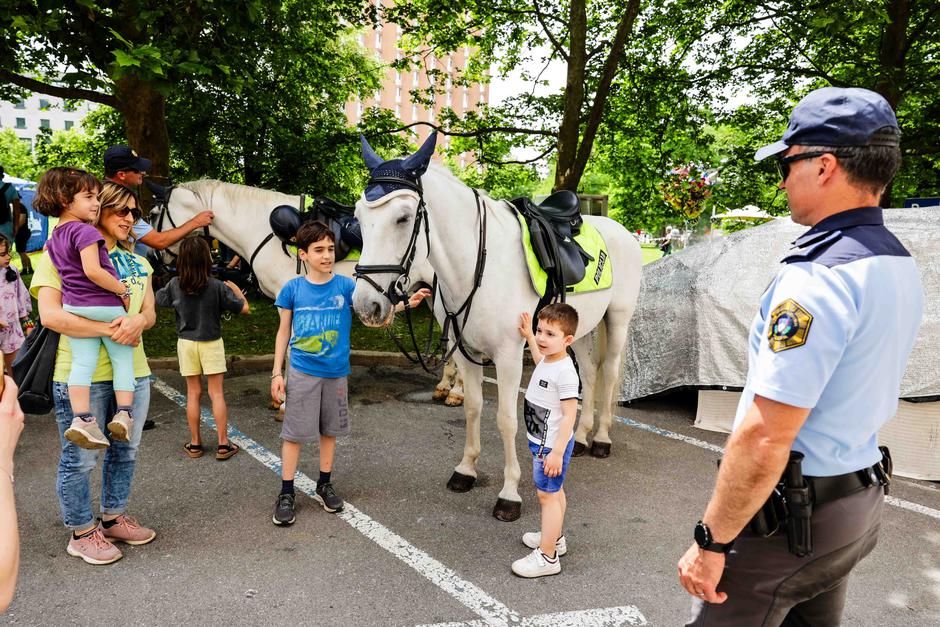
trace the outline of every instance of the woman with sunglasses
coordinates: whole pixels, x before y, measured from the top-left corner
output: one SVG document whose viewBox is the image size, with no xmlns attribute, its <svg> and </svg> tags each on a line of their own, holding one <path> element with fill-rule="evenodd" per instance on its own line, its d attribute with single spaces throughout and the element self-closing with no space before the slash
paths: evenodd
<svg viewBox="0 0 940 627">
<path fill-rule="evenodd" d="M 124 186 L 105 182 L 98 196 L 100 207 L 94 225 L 103 240 L 109 261 L 130 293 L 128 313 L 110 322 L 98 322 L 69 313 L 62 306 L 63 284 L 47 252 L 37 260 L 31 291 L 37 297 L 42 324 L 61 333 L 53 378 L 53 398 L 62 447 L 56 485 L 64 523 L 72 532 L 66 552 L 92 564 L 108 564 L 121 558 L 122 554 L 114 542 L 138 545 L 149 543 L 157 535 L 125 513 L 132 485 L 143 424 L 149 408 L 150 394 L 150 371 L 141 341 L 142 333 L 156 322 L 154 293 L 150 282 L 152 269 L 146 259 L 133 253 L 128 240 L 139 212 L 136 194 Z M 133 413 L 136 418 L 126 443 L 113 438 L 103 458 L 100 521 L 93 514 L 89 478 L 98 461 L 98 450 L 82 449 L 63 437 L 74 418 L 67 387 L 72 361 L 69 337 L 105 337 L 133 348 Z M 90 389 L 91 408 L 100 426 L 104 426 L 103 416 L 112 414 L 117 404 L 113 384 L 115 373 L 107 354 L 100 350 Z"/>
<path fill-rule="evenodd" d="M 10 240 L 4 235 L 0 234 L 0 350 L 3 354 L 3 371 L 12 376 L 11 366 L 17 354 L 25 339 L 22 323 L 26 323 L 32 310 L 32 304 L 26 287 L 16 269 L 10 264 L 12 252 Z"/>
</svg>

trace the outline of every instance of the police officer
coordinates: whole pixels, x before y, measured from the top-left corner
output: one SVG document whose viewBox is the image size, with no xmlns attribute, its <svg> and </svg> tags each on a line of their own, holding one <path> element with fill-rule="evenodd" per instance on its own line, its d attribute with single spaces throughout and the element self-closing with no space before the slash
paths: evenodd
<svg viewBox="0 0 940 627">
<path fill-rule="evenodd" d="M 193 231 L 211 225 L 214 217 L 213 211 L 204 210 L 180 226 L 163 231 L 156 231 L 143 217 L 133 225 L 135 253 L 147 257 L 152 249 L 163 250 L 179 242 Z M 105 179 L 138 190 L 152 164 L 150 160 L 140 156 L 127 145 L 114 145 L 107 149 L 104 156 Z"/>
<path fill-rule="evenodd" d="M 877 431 L 897 411 L 900 382 L 921 320 L 924 295 L 915 263 L 906 249 L 884 225 L 879 199 L 900 165 L 900 132 L 894 112 L 881 96 L 865 89 L 826 88 L 813 91 L 795 106 L 782 140 L 758 150 L 755 160 L 776 156 L 793 221 L 811 228 L 797 240 L 764 295 L 750 329 L 748 377 L 720 467 L 715 492 L 693 535 L 695 541 L 678 563 L 680 583 L 693 598 L 691 625 L 839 625 L 850 571 L 876 544 L 888 476 L 877 443 Z M 757 519 L 787 469 L 786 496 L 793 487 L 789 517 L 775 534 Z M 790 469 L 804 475 L 790 481 Z"/>
</svg>

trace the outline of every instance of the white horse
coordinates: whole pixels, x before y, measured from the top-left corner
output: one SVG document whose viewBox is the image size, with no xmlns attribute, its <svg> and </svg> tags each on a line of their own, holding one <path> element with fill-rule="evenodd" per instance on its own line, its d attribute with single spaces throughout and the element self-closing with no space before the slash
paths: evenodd
<svg viewBox="0 0 940 627">
<path fill-rule="evenodd" d="M 443 167 L 429 165 L 436 138 L 433 134 L 416 154 L 400 160 L 385 161 L 376 155 L 363 137 L 363 156 L 373 178 L 356 207 L 364 241 L 360 266 L 389 266 L 409 257 L 406 248 L 413 242 L 415 262 L 426 258 L 437 275 L 441 298 L 451 312 L 457 309 L 473 293 L 470 315 L 462 331 L 463 342 L 471 356 L 487 355 L 495 364 L 498 382 L 497 424 L 502 438 L 504 453 L 504 483 L 492 515 L 501 520 L 516 520 L 522 511 L 518 488 L 520 467 L 516 452 L 518 391 L 523 367 L 523 341 L 517 329 L 521 312 L 533 312 L 539 299 L 531 284 L 520 241 L 521 229 L 514 210 L 504 201 L 497 201 L 473 191 Z M 592 453 L 603 458 L 609 454 L 613 393 L 619 382 L 622 354 L 640 288 L 642 256 L 638 242 L 623 226 L 609 218 L 585 216 L 604 236 L 614 277 L 611 289 L 567 296 L 567 302 L 577 310 L 580 318 L 574 349 L 579 364 L 584 404 L 575 437 L 583 452 L 594 425 L 595 400 L 600 403 L 600 418 L 593 436 Z M 447 485 L 454 491 L 469 491 L 476 477 L 475 465 L 480 452 L 480 417 L 482 406 L 482 367 L 458 352 L 454 354 L 464 378 L 466 440 L 463 456 Z M 370 281 L 358 280 L 352 306 L 365 324 L 379 327 L 390 319 L 389 286 L 401 280 L 396 272 L 370 272 Z M 478 201 L 486 215 L 485 264 L 481 277 L 475 277 L 481 229 Z M 422 200 L 426 204 L 427 236 L 418 220 Z M 606 328 L 595 348 L 591 331 L 601 323 Z M 475 279 L 479 278 L 479 288 L 473 294 Z"/>
<path fill-rule="evenodd" d="M 263 293 L 274 300 L 284 283 L 298 275 L 296 257 L 285 253 L 280 241 L 276 236 L 264 241 L 272 232 L 269 222 L 271 209 L 279 205 L 300 206 L 300 196 L 208 179 L 181 183 L 172 189 L 163 218 L 164 228 L 172 228 L 185 222 L 201 211 L 210 210 L 216 214 L 209 231 L 210 236 L 223 242 L 243 259 L 252 262 L 252 268 Z M 452 362 L 448 363 L 441 381 L 435 389 L 434 398 L 450 406 L 460 405 L 463 401 L 463 381 Z M 416 264 L 416 279 L 431 284 L 433 272 L 427 263 Z M 352 277 L 356 262 L 344 260 L 336 263 L 335 272 Z"/>
</svg>

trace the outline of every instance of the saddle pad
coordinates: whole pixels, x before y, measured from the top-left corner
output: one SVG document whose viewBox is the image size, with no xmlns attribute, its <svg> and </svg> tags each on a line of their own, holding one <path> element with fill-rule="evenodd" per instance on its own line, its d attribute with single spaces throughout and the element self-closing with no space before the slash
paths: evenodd
<svg viewBox="0 0 940 627">
<path fill-rule="evenodd" d="M 584 279 L 572 287 L 567 285 L 567 293 L 579 293 L 597 291 L 610 288 L 612 284 L 612 271 L 609 261 L 606 245 L 600 232 L 591 224 L 585 221 L 580 228 L 580 232 L 574 239 L 594 260 L 587 264 Z M 532 246 L 529 230 L 524 217 L 519 212 L 514 212 L 520 224 L 522 231 L 521 243 L 533 288 L 540 297 L 544 296 L 547 285 L 548 275 L 541 267 Z"/>
</svg>

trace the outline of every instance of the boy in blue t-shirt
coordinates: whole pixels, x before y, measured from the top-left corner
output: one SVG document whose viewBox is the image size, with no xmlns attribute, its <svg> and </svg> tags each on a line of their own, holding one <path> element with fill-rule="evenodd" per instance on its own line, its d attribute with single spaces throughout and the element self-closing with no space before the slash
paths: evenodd
<svg viewBox="0 0 940 627">
<path fill-rule="evenodd" d="M 278 525 L 291 525 L 295 520 L 295 499 L 293 483 L 300 456 L 301 445 L 319 439 L 320 452 L 319 465 L 320 471 L 314 498 L 330 513 L 342 510 L 344 503 L 331 486 L 331 476 L 337 436 L 349 434 L 347 378 L 350 368 L 350 332 L 352 321 L 351 307 L 355 281 L 349 277 L 334 275 L 335 241 L 332 230 L 322 222 L 313 221 L 302 224 L 296 235 L 297 255 L 307 266 L 307 274 L 286 282 L 274 303 L 279 308 L 280 322 L 276 339 L 271 385 L 272 398 L 287 401 L 282 430 L 282 490 L 278 497 L 272 521 Z M 290 367 L 286 389 L 282 370 L 288 343 L 291 347 Z M 414 308 L 431 292 L 423 288 L 410 297 L 409 303 Z"/>
</svg>

